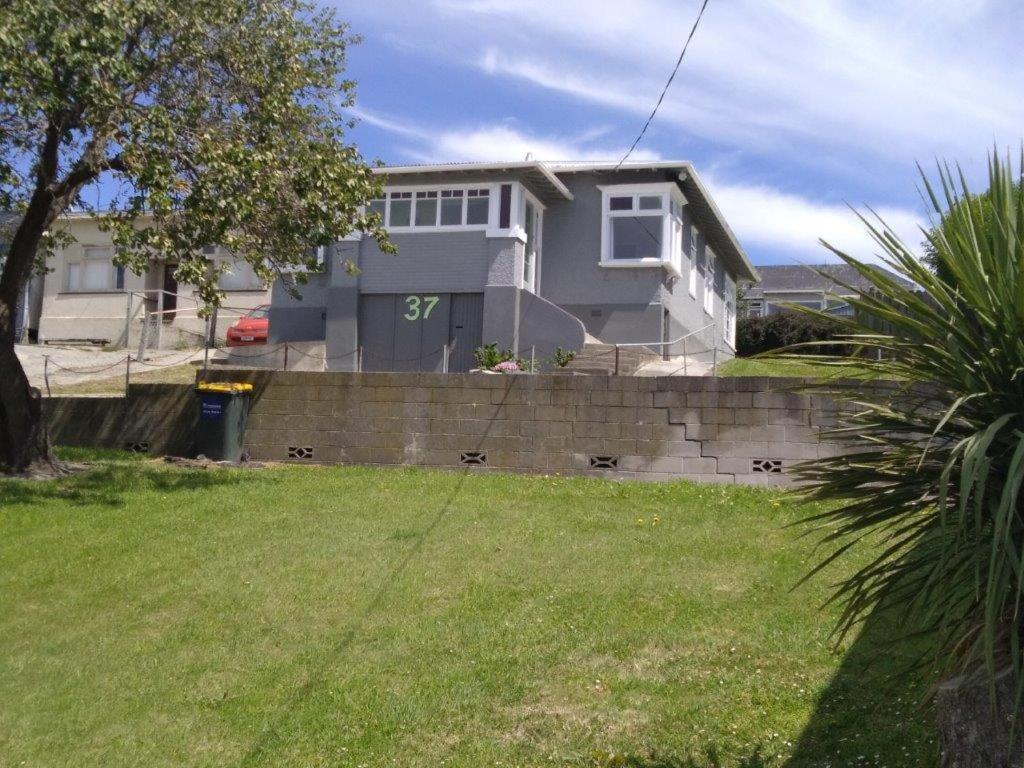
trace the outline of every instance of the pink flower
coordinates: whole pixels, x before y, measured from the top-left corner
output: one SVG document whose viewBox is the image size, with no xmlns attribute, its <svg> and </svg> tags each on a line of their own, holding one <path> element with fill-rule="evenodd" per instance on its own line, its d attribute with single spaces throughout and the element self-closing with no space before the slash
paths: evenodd
<svg viewBox="0 0 1024 768">
<path fill-rule="evenodd" d="M 519 371 L 520 369 L 518 365 L 515 361 L 505 361 L 495 365 L 492 370 L 503 373 L 514 373 Z"/>
</svg>

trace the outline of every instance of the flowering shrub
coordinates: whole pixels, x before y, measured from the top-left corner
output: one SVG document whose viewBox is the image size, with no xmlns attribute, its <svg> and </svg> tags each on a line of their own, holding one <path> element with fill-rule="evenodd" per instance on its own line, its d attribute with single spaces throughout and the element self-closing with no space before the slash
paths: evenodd
<svg viewBox="0 0 1024 768">
<path fill-rule="evenodd" d="M 491 369 L 501 373 L 515 373 L 520 371 L 520 366 L 514 360 L 509 360 L 498 363 Z"/>
</svg>

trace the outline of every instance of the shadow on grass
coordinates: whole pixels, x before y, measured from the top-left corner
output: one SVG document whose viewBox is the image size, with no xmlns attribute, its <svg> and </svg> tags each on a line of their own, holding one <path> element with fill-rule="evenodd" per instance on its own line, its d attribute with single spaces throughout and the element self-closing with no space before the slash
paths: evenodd
<svg viewBox="0 0 1024 768">
<path fill-rule="evenodd" d="M 598 753 L 592 756 L 591 761 L 581 762 L 580 766 L 592 766 L 596 768 L 727 768 L 764 768 L 768 765 L 759 748 L 745 758 L 724 760 L 714 748 L 710 748 L 700 757 L 652 753 L 645 755 L 623 754 L 608 754 Z"/>
<path fill-rule="evenodd" d="M 892 766 L 929 766 L 937 763 L 932 708 L 924 703 L 929 685 L 923 673 L 912 668 L 926 650 L 924 643 L 898 640 L 907 634 L 898 614 L 877 608 L 867 619 L 861 632 L 844 656 L 838 670 L 816 704 L 816 708 L 794 747 L 785 768 L 806 768 L 810 766 L 877 764 Z"/>
<path fill-rule="evenodd" d="M 124 507 L 126 494 L 149 490 L 163 493 L 235 485 L 245 482 L 248 473 L 238 470 L 213 470 L 167 469 L 161 466 L 127 459 L 117 463 L 103 463 L 69 476 L 50 480 L 0 479 L 0 506 L 20 504 L 29 505 L 57 502 L 79 506 L 95 506 Z"/>
</svg>

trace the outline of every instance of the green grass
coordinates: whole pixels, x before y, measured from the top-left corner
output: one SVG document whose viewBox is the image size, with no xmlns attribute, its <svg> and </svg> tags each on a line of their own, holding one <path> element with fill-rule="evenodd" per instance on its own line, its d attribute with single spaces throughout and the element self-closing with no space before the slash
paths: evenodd
<svg viewBox="0 0 1024 768">
<path fill-rule="evenodd" d="M 719 366 L 717 374 L 721 376 L 794 377 L 821 378 L 832 378 L 861 377 L 867 374 L 867 370 L 855 366 L 845 367 L 832 366 L 798 361 L 779 359 L 745 358 L 734 358 Z"/>
<path fill-rule="evenodd" d="M 834 610 L 819 611 L 831 576 L 792 590 L 814 559 L 812 542 L 783 527 L 803 513 L 768 491 L 747 488 L 356 468 L 275 468 L 263 470 L 185 470 L 111 454 L 74 451 L 66 458 L 98 460 L 91 472 L 54 482 L 0 482 L 0 764 L 40 766 L 632 766 L 636 767 L 914 765 L 930 762 L 929 714 L 914 705 L 922 689 L 907 680 L 885 689 L 865 664 L 893 627 L 879 618 L 843 653 L 832 652 L 828 635 Z M 884 649 L 882 673 L 903 663 L 896 649 Z"/>
<path fill-rule="evenodd" d="M 51 394 L 55 396 L 62 395 L 123 395 L 125 390 L 125 379 L 123 366 L 121 372 L 115 376 L 68 384 L 61 384 L 57 382 L 51 382 Z M 188 363 L 183 365 L 169 366 L 162 368 L 144 368 L 136 364 L 130 370 L 130 383 L 194 383 L 197 369 L 201 364 Z"/>
</svg>

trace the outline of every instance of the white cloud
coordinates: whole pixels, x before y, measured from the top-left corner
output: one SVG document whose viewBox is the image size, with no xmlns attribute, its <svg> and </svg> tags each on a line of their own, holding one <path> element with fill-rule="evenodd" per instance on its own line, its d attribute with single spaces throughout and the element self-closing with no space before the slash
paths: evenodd
<svg viewBox="0 0 1024 768">
<path fill-rule="evenodd" d="M 994 142 L 1016 145 L 1024 123 L 1024 101 L 1014 98 L 1024 60 L 1016 32 L 1024 21 L 1024 4 L 979 0 L 731 0 L 711 4 L 655 125 L 671 126 L 715 144 L 857 167 L 863 158 L 908 163 L 938 156 L 965 159 L 977 157 Z M 695 16 L 698 1 L 658 0 L 436 0 L 428 4 L 379 3 L 391 26 L 414 26 L 426 46 L 443 38 L 450 58 L 494 76 L 506 77 L 641 118 L 650 110 Z"/>
<path fill-rule="evenodd" d="M 411 140 L 411 144 L 403 150 L 407 158 L 419 162 L 492 161 L 523 161 L 529 154 L 533 159 L 550 161 L 571 160 L 617 160 L 622 152 L 621 148 L 600 145 L 596 142 L 604 137 L 606 131 L 602 128 L 584 130 L 576 136 L 557 137 L 541 136 L 525 132 L 511 125 L 499 124 L 443 130 L 431 130 L 425 127 L 413 126 L 396 119 L 363 109 L 354 109 L 353 113 L 357 118 L 399 137 Z M 657 153 L 650 150 L 638 150 L 631 156 L 633 160 L 647 161 L 660 159 Z"/>
<path fill-rule="evenodd" d="M 864 224 L 850 207 L 818 202 L 766 186 L 731 183 L 714 177 L 707 180 L 711 194 L 747 252 L 763 249 L 791 253 L 795 259 L 804 263 L 815 263 L 836 259 L 818 241 L 823 239 L 836 248 L 863 261 L 877 261 L 878 246 L 872 239 Z M 912 251 L 918 251 L 923 238 L 920 228 L 926 221 L 913 211 L 901 208 L 883 207 L 874 211 Z"/>
</svg>

